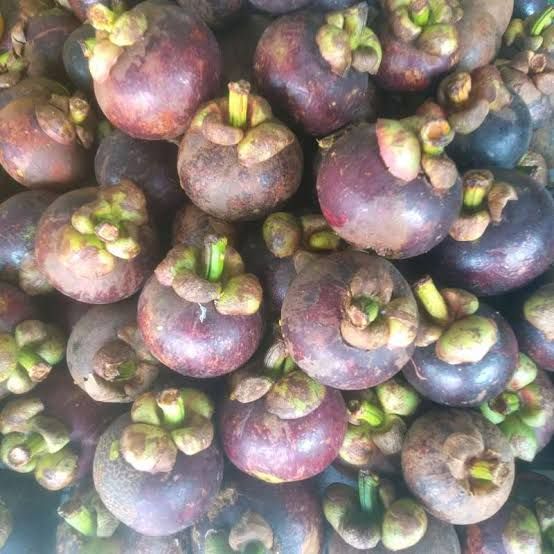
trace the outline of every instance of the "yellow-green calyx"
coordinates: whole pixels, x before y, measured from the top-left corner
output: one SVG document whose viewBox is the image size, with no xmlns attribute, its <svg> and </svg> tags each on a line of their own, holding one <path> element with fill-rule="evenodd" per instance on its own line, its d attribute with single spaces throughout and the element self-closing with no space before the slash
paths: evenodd
<svg viewBox="0 0 554 554">
<path fill-rule="evenodd" d="M 547 284 L 539 289 L 528 298 L 524 305 L 523 311 L 525 319 L 545 336 L 548 341 L 554 341 L 554 284 Z"/>
<path fill-rule="evenodd" d="M 518 195 L 516 189 L 508 183 L 496 181 L 493 174 L 488 170 L 470 170 L 463 175 L 463 188 L 464 192 L 462 212 L 450 229 L 449 234 L 454 240 L 467 242 L 477 240 L 482 237 L 490 225 L 502 223 L 504 211 L 509 202 L 514 202 L 518 200 Z"/>
<path fill-rule="evenodd" d="M 18 55 L 12 50 L 0 54 L 0 89 L 3 89 L 11 87 L 18 83 L 22 78 L 27 67 L 28 63 L 24 58 Z"/>
<path fill-rule="evenodd" d="M 321 55 L 329 65 L 333 73 L 339 76 L 344 76 L 350 68 L 360 72 L 368 73 L 373 75 L 377 73 L 382 59 L 382 49 L 378 37 L 367 25 L 369 11 L 366 3 L 362 2 L 342 11 L 329 12 L 326 16 L 326 24 L 319 29 L 316 35 L 316 42 Z"/>
<path fill-rule="evenodd" d="M 554 6 L 549 6 L 542 12 L 533 15 L 524 20 L 516 18 L 511 21 L 504 35 L 504 41 L 507 46 L 514 46 L 521 50 L 543 51 L 550 54 L 554 53 Z"/>
<path fill-rule="evenodd" d="M 122 180 L 119 185 L 98 187 L 95 200 L 83 205 L 73 213 L 70 223 L 64 227 L 59 251 L 64 262 L 75 272 L 84 276 L 96 277 L 105 275 L 113 271 L 117 260 L 132 260 L 141 253 L 141 242 L 140 229 L 148 220 L 145 196 L 141 189 L 130 180 Z"/>
<path fill-rule="evenodd" d="M 150 473 L 168 473 L 173 469 L 179 452 L 191 456 L 203 451 L 213 443 L 214 429 L 211 419 L 214 412 L 214 405 L 207 395 L 194 389 L 184 388 L 182 389 L 166 389 L 158 393 L 148 392 L 138 397 L 133 404 L 131 411 L 132 423 L 124 429 L 119 441 L 114 443 L 110 452 L 110 459 L 117 459 L 120 453 L 125 461 L 139 471 Z"/>
<path fill-rule="evenodd" d="M 0 445 L 0 458 L 5 465 L 16 472 L 25 473 L 33 472 L 36 479 L 42 486 L 50 490 L 59 490 L 73 483 L 76 477 L 78 458 L 69 445 L 69 431 L 65 425 L 58 420 L 43 414 L 44 406 L 40 400 L 35 398 L 24 398 L 15 400 L 7 403 L 0 413 L 0 432 L 3 436 Z"/>
<path fill-rule="evenodd" d="M 395 37 L 403 42 L 413 43 L 415 47 L 431 55 L 443 57 L 453 56 L 457 52 L 459 44 L 459 38 L 456 24 L 463 16 L 463 11 L 458 1 L 434 0 L 388 0 L 384 3 L 389 14 L 388 19 L 391 30 Z"/>
<path fill-rule="evenodd" d="M 207 235 L 203 249 L 192 246 L 180 245 L 173 248 L 155 270 L 156 277 L 161 285 L 172 287 L 176 294 L 188 302 L 201 303 L 214 302 L 215 309 L 224 316 L 254 315 L 260 308 L 263 292 L 257 277 L 245 272 L 243 261 L 239 253 L 229 245 L 226 238 Z"/>
<path fill-rule="evenodd" d="M 13 334 L 5 333 L 0 333 L 0 382 L 5 384 L 6 389 L 14 394 L 22 394 L 28 392 L 47 377 L 54 366 L 64 358 L 66 342 L 64 335 L 57 327 L 34 320 L 26 320 L 16 326 Z"/>
</svg>

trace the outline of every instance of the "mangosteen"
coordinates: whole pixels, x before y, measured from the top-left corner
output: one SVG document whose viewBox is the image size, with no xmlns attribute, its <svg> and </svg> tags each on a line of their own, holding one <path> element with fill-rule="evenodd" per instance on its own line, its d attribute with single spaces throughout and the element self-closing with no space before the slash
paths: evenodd
<svg viewBox="0 0 554 554">
<path fill-rule="evenodd" d="M 258 280 L 254 275 L 246 273 L 240 256 L 235 249 L 229 246 L 226 238 L 207 235 L 203 247 L 180 245 L 174 247 L 156 269 L 154 275 L 149 279 L 141 293 L 138 306 L 138 325 L 150 352 L 166 366 L 184 375 L 197 378 L 215 377 L 230 372 L 247 362 L 256 350 L 262 337 L 263 323 L 261 312 L 262 290 Z"/>
<path fill-rule="evenodd" d="M 408 258 L 427 252 L 444 238 L 457 217 L 462 201 L 461 186 L 456 166 L 443 152 L 443 147 L 453 139 L 453 133 L 437 105 L 427 104 L 419 115 L 400 121 L 379 118 L 375 126 L 363 123 L 343 134 L 325 153 L 317 176 L 317 191 L 322 212 L 331 227 L 344 239 L 358 248 L 371 249 L 381 255 L 394 258 Z"/>
<path fill-rule="evenodd" d="M 547 270 L 554 259 L 554 202 L 547 190 L 531 178 L 518 172 L 496 169 L 491 172 L 487 170 L 470 170 L 463 176 L 464 186 L 464 203 L 461 214 L 450 229 L 450 235 L 430 253 L 429 262 L 436 272 L 447 285 L 463 288 L 477 295 L 494 295 L 523 286 Z"/>
<path fill-rule="evenodd" d="M 117 186 L 82 188 L 62 195 L 51 204 L 44 213 L 37 228 L 35 252 L 38 267 L 56 289 L 78 301 L 94 304 L 108 304 L 127 298 L 139 290 L 154 268 L 157 258 L 157 241 L 153 228 L 149 225 L 145 196 L 139 187 L 129 180 L 124 180 Z"/>
<path fill-rule="evenodd" d="M 95 117 L 88 102 L 80 93 L 72 96 L 53 94 L 48 98 L 40 96 L 17 97 L 0 111 L 0 163 L 13 179 L 28 188 L 47 188 L 59 191 L 69 190 L 90 175 L 92 155 L 90 150 L 94 141 Z"/>
<path fill-rule="evenodd" d="M 118 130 L 114 130 L 101 141 L 95 157 L 95 172 L 97 181 L 101 185 L 111 186 L 118 185 L 122 179 L 129 179 L 136 183 L 143 191 L 147 199 L 149 211 L 158 219 L 171 217 L 177 208 L 183 203 L 185 198 L 180 187 L 176 168 L 177 154 L 177 147 L 169 142 L 140 140 L 131 137 Z"/>
<path fill-rule="evenodd" d="M 92 79 L 88 65 L 88 61 L 84 52 L 83 45 L 86 41 L 95 37 L 95 29 L 89 24 L 82 24 L 73 31 L 66 39 L 63 48 L 62 56 L 65 70 L 70 80 L 77 88 L 88 92 L 92 92 L 93 86 Z"/>
<path fill-rule="evenodd" d="M 517 366 L 518 345 L 512 329 L 499 313 L 481 302 L 472 294 L 460 289 L 437 289 L 431 277 L 425 276 L 414 284 L 414 291 L 421 304 L 420 315 L 421 321 L 416 342 L 416 348 L 411 359 L 403 370 L 404 376 L 419 393 L 437 403 L 457 407 L 474 407 L 490 400 L 502 392 L 511 378 Z"/>
<path fill-rule="evenodd" d="M 214 438 L 214 429 L 211 419 L 215 408 L 207 395 L 194 389 L 166 389 L 158 394 L 146 393 L 135 400 L 130 413 L 123 415 L 113 422 L 99 439 L 94 460 L 93 474 L 95 487 L 102 501 L 111 513 L 123 523 L 138 532 L 150 536 L 164 536 L 178 532 L 199 520 L 210 507 L 219 491 L 223 473 L 223 458 Z"/>
<path fill-rule="evenodd" d="M 523 308 L 515 321 L 514 326 L 521 350 L 529 356 L 543 369 L 554 372 L 554 283 L 544 285 L 530 295 L 523 304 Z"/>
<path fill-rule="evenodd" d="M 218 29 L 226 26 L 235 21 L 241 13 L 246 4 L 246 0 L 179 0 L 178 4 L 182 7 L 194 13 L 206 23 L 211 29 Z"/>
<path fill-rule="evenodd" d="M 287 291 L 281 315 L 283 335 L 289 352 L 301 369 L 323 384 L 345 390 L 358 390 L 378 385 L 398 373 L 412 355 L 418 324 L 417 306 L 409 286 L 401 275 L 388 261 L 362 252 L 346 251 L 321 258 L 306 266 L 295 278 Z"/>
<path fill-rule="evenodd" d="M 515 167 L 529 147 L 532 130 L 532 122 L 528 107 L 517 94 L 511 94 L 505 84 L 498 68 L 493 66 L 484 66 L 469 72 L 459 71 L 447 77 L 440 83 L 437 95 L 439 103 L 446 112 L 449 123 L 456 134 L 447 151 L 459 167 L 472 168 L 483 166 L 492 166 L 510 169 Z"/>
<path fill-rule="evenodd" d="M 478 413 L 470 410 L 435 409 L 417 419 L 407 432 L 402 451 L 402 468 L 406 483 L 412 492 L 423 504 L 426 510 L 439 519 L 458 525 L 467 525 L 480 522 L 493 516 L 508 499 L 514 480 L 514 458 L 510 444 L 500 430 Z"/>
<path fill-rule="evenodd" d="M 270 485 L 236 472 L 226 473 L 226 478 L 209 514 L 191 529 L 192 549 L 190 554 L 201 554 L 211 551 L 209 546 L 221 544 L 229 547 L 233 550 L 218 550 L 218 552 L 281 552 L 289 554 L 317 553 L 321 551 L 323 540 L 323 522 L 318 498 L 311 486 L 306 483 L 293 483 Z"/>
<path fill-rule="evenodd" d="M 222 408 L 220 419 L 223 446 L 230 461 L 242 471 L 259 479 L 271 483 L 298 481 L 309 478 L 323 471 L 336 458 L 344 439 L 347 425 L 347 416 L 344 401 L 339 391 L 321 385 L 296 367 L 281 337 L 277 333 L 263 359 L 255 359 L 230 377 L 230 393 Z"/>
<path fill-rule="evenodd" d="M 327 15 L 314 10 L 281 17 L 268 27 L 259 41 L 254 58 L 254 69 L 255 81 L 261 92 L 275 108 L 286 114 L 308 134 L 318 136 L 327 135 L 351 122 L 371 116 L 376 95 L 375 86 L 368 80 L 368 74 L 376 74 L 381 60 L 381 47 L 375 34 L 366 24 L 368 16 L 368 5 L 364 2 L 340 12 L 334 12 Z"/>
<path fill-rule="evenodd" d="M 48 100 L 52 94 L 65 95 L 70 95 L 65 87 L 58 82 L 42 77 L 28 78 L 22 79 L 23 75 L 17 71 L 10 74 L 10 69 L 7 72 L 0 75 L 0 81 L 5 86 L 1 87 L 0 94 L 0 109 L 4 108 L 13 100 L 19 99 L 31 96 L 41 96 Z M 0 55 L 1 60 L 3 55 Z M 8 66 L 4 65 L 5 69 Z M 2 66 L 0 64 L 0 71 Z"/>
<path fill-rule="evenodd" d="M 38 311 L 31 298 L 21 290 L 11 284 L 0 281 L 0 333 L 12 333 L 17 325 L 26 320 L 36 319 L 38 316 Z"/>
<path fill-rule="evenodd" d="M 200 104 L 214 95 L 218 88 L 221 71 L 221 57 L 218 45 L 211 31 L 199 18 L 172 3 L 146 0 L 127 12 L 113 11 L 102 4 L 93 4 L 88 13 L 89 21 L 97 31 L 96 41 L 88 41 L 89 68 L 93 79 L 96 98 L 103 112 L 111 123 L 127 134 L 137 138 L 153 140 L 173 139 L 183 134 Z"/>
</svg>

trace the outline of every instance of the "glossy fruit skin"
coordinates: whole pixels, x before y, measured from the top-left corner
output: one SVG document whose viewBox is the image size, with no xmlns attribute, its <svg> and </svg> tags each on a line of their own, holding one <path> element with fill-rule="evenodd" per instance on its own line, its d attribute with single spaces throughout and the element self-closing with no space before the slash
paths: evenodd
<svg viewBox="0 0 554 554">
<path fill-rule="evenodd" d="M 261 311 L 249 316 L 225 316 L 216 311 L 213 303 L 201 304 L 187 302 L 178 296 L 171 287 L 162 286 L 154 275 L 145 285 L 140 296 L 138 306 L 138 324 L 147 345 L 152 354 L 166 366 L 186 376 L 198 378 L 216 377 L 233 371 L 248 361 L 259 345 L 263 335 L 263 321 Z"/>
<path fill-rule="evenodd" d="M 319 499 L 309 483 L 267 484 L 233 470 L 230 466 L 226 471 L 226 478 L 220 491 L 232 498 L 227 504 L 219 505 L 210 512 L 210 517 L 202 519 L 191 531 L 192 545 L 191 554 L 203 554 L 205 550 L 205 540 L 208 532 L 212 529 L 230 530 L 245 512 L 249 510 L 262 516 L 272 528 L 275 551 L 291 554 L 303 554 L 320 552 L 323 541 L 324 526 Z"/>
<path fill-rule="evenodd" d="M 41 216 L 46 209 L 56 198 L 56 194 L 43 190 L 33 190 L 19 193 L 0 204 L 0 234 L 3 238 L 0 244 L 0 278 L 18 285 L 22 262 L 29 256 L 34 256 L 34 248 L 36 229 Z"/>
<path fill-rule="evenodd" d="M 529 16 L 543 11 L 549 4 L 548 0 L 515 0 L 514 4 L 514 8 L 513 17 L 518 18 L 524 19 Z"/>
<path fill-rule="evenodd" d="M 67 94 L 68 92 L 62 84 L 44 77 L 35 77 L 33 78 L 26 78 L 15 85 L 4 90 L 0 91 L 0 109 L 4 108 L 13 100 L 31 96 L 39 96 L 45 98 L 49 98 L 51 94 Z"/>
<path fill-rule="evenodd" d="M 246 0 L 179 0 L 178 3 L 181 7 L 192 11 L 197 15 L 211 28 L 217 29 L 224 27 L 237 19 L 246 4 Z"/>
<path fill-rule="evenodd" d="M 333 254 L 316 261 L 300 272 L 289 287 L 283 306 L 281 323 L 284 338 L 290 353 L 298 365 L 314 379 L 326 385 L 345 390 L 357 390 L 372 387 L 387 380 L 402 369 L 412 355 L 414 347 L 388 349 L 384 347 L 369 352 L 348 345 L 342 337 L 340 329 L 343 305 L 351 279 L 359 269 L 377 263 L 388 262 L 361 252 L 347 251 L 337 254 Z M 390 269 L 395 287 L 395 296 L 411 297 L 411 291 L 402 276 L 391 265 Z"/>
<path fill-rule="evenodd" d="M 488 296 L 502 293 L 523 286 L 545 271 L 554 260 L 554 201 L 545 188 L 532 179 L 518 172 L 494 169 L 495 179 L 512 185 L 518 194 L 518 200 L 508 203 L 503 212 L 500 224 L 491 224 L 480 239 L 473 241 L 456 241 L 449 236 L 429 254 L 428 267 L 447 285 L 466 289 L 479 296 Z"/>
<path fill-rule="evenodd" d="M 276 15 L 282 14 L 306 7 L 310 4 L 311 0 L 249 0 L 250 5 L 260 10 Z"/>
<path fill-rule="evenodd" d="M 193 456 L 187 456 L 179 452 L 175 466 L 169 474 L 163 473 L 152 474 L 137 471 L 120 456 L 116 459 L 110 459 L 110 448 L 114 440 L 119 440 L 125 427 L 132 423 L 129 414 L 124 414 L 114 421 L 99 439 L 94 459 L 93 474 L 95 487 L 106 507 L 126 525 L 138 532 L 150 536 L 164 536 L 178 532 L 199 520 L 209 508 L 211 503 L 219 490 L 223 475 L 223 458 L 219 447 L 214 443 L 205 450 Z"/>
<path fill-rule="evenodd" d="M 408 183 L 397 178 L 389 172 L 380 155 L 374 126 L 362 123 L 340 137 L 324 156 L 318 173 L 317 184 L 318 197 L 323 214 L 331 227 L 344 239 L 359 248 L 369 248 L 383 256 L 395 258 L 408 258 L 425 253 L 443 240 L 458 215 L 462 202 L 462 191 L 460 179 L 447 191 L 436 190 L 423 175 Z"/>
<path fill-rule="evenodd" d="M 38 312 L 30 297 L 19 289 L 11 284 L 0 281 L 0 333 L 11 333 L 14 329 L 16 325 L 25 320 L 38 318 Z"/>
<path fill-rule="evenodd" d="M 328 388 L 321 405 L 308 415 L 298 419 L 284 420 L 268 412 L 263 399 L 245 404 L 228 399 L 224 402 L 220 415 L 220 424 L 221 438 L 225 452 L 230 461 L 242 471 L 254 477 L 270 483 L 292 482 L 310 478 L 324 470 L 335 459 L 342 444 L 347 424 L 347 416 L 344 401 L 339 391 Z"/>
<path fill-rule="evenodd" d="M 95 33 L 94 28 L 89 24 L 82 24 L 73 31 L 66 39 L 63 48 L 62 57 L 65 70 L 72 83 L 80 90 L 89 92 L 92 91 L 93 84 L 88 65 L 88 61 L 83 52 L 81 42 L 90 38 L 95 38 Z"/>
<path fill-rule="evenodd" d="M 277 111 L 283 112 L 308 134 L 316 136 L 327 135 L 351 122 L 370 116 L 375 94 L 374 85 L 368 80 L 368 76 L 351 69 L 342 77 L 336 76 L 322 57 L 317 46 L 315 38 L 318 30 L 324 23 L 324 14 L 312 11 L 282 17 L 274 21 L 265 31 L 258 44 L 254 58 L 254 74 L 256 83 L 263 95 Z"/>
<path fill-rule="evenodd" d="M 480 127 L 475 131 L 466 135 L 456 134 L 454 140 L 447 148 L 447 152 L 460 168 L 489 167 L 489 166 L 510 169 L 514 168 L 529 148 L 532 132 L 532 122 L 529 110 L 519 96 L 512 94 L 513 100 L 508 106 L 497 112 L 490 112 Z M 503 141 L 497 138 L 503 136 Z"/>
<path fill-rule="evenodd" d="M 200 103 L 215 95 L 218 87 L 221 71 L 221 55 L 215 37 L 204 23 L 192 14 L 173 4 L 148 0 L 133 8 L 132 13 L 144 14 L 148 21 L 148 28 L 144 36 L 132 46 L 126 47 L 111 70 L 107 79 L 101 83 L 95 80 L 94 89 L 97 101 L 109 121 L 124 132 L 136 138 L 155 140 L 171 139 L 183 134 Z"/>
<path fill-rule="evenodd" d="M 145 281 L 152 272 L 158 260 L 158 244 L 153 228 L 144 225 L 140 229 L 140 238 L 143 245 L 141 252 L 137 257 L 129 261 L 117 259 L 113 271 L 103 276 L 95 277 L 80 275 L 77 268 L 67 266 L 60 258 L 59 247 L 64 226 L 70 223 L 72 213 L 81 206 L 96 199 L 96 187 L 86 187 L 62 195 L 51 204 L 44 213 L 38 225 L 35 244 L 35 254 L 38 267 L 56 289 L 75 300 L 91 304 L 107 304 L 116 302 L 131 296 L 140 289 Z"/>
<path fill-rule="evenodd" d="M 411 426 L 405 438 L 402 453 L 402 466 L 405 481 L 410 490 L 423 504 L 428 512 L 439 519 L 458 525 L 466 525 L 482 521 L 494 515 L 506 501 L 512 487 L 514 476 L 514 458 L 510 445 L 500 430 L 477 412 L 471 410 L 435 409 L 418 418 Z M 508 472 L 506 479 L 502 485 L 486 493 L 474 495 L 467 491 L 452 475 L 445 462 L 445 456 L 442 449 L 445 441 L 453 433 L 478 431 L 483 439 L 485 447 L 493 451 L 506 465 Z"/>
<path fill-rule="evenodd" d="M 167 142 L 157 141 L 147 141 L 133 138 L 118 130 L 114 130 L 100 142 L 95 159 L 95 172 L 97 180 L 100 185 L 118 185 L 122 178 L 128 178 L 137 184 L 143 191 L 147 197 L 149 212 L 159 217 L 170 218 L 184 201 L 185 197 L 179 185 L 179 180 L 176 169 L 177 149 L 175 145 Z"/>
<path fill-rule="evenodd" d="M 0 113 L 0 163 L 15 181 L 29 188 L 46 188 L 58 191 L 64 191 L 76 186 L 90 175 L 91 163 L 91 153 L 76 141 L 70 144 L 61 144 L 49 137 L 40 127 L 35 115 L 36 104 L 42 100 L 38 97 L 29 96 L 12 100 Z"/>
</svg>

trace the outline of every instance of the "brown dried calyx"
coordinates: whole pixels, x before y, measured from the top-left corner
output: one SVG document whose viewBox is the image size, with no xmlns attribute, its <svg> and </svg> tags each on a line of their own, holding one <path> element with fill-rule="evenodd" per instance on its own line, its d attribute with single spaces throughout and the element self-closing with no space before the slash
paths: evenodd
<svg viewBox="0 0 554 554">
<path fill-rule="evenodd" d="M 210 447 L 214 436 L 214 427 L 211 420 L 214 412 L 213 403 L 205 393 L 189 388 L 181 389 L 166 389 L 158 393 L 148 392 L 140 396 L 134 401 L 131 411 L 132 423 L 124 429 L 119 441 L 114 441 L 110 449 L 110 459 L 117 459 L 120 455 L 138 471 L 150 473 L 168 473 L 173 469 L 179 452 L 192 456 Z"/>
<path fill-rule="evenodd" d="M 316 35 L 316 41 L 320 54 L 329 65 L 333 73 L 339 76 L 344 76 L 352 68 L 357 71 L 368 73 L 373 75 L 377 73 L 382 59 L 382 49 L 378 37 L 367 25 L 369 10 L 367 3 L 362 2 L 344 10 L 331 12 L 325 15 L 326 23 L 318 31 Z"/>
<path fill-rule="evenodd" d="M 418 325 L 418 315 L 416 302 L 410 297 L 399 297 L 393 298 L 394 290 L 393 278 L 387 268 L 379 266 L 368 268 L 362 268 L 353 276 L 343 307 L 343 315 L 341 323 L 341 330 L 342 338 L 351 346 L 364 350 L 376 350 L 380 348 L 403 348 L 412 344 L 416 337 Z"/>
<path fill-rule="evenodd" d="M 463 10 L 458 0 L 385 0 L 385 7 L 388 13 L 388 20 L 391 31 L 397 39 L 403 42 L 412 43 L 417 48 L 428 54 L 441 57 L 448 57 L 456 54 L 459 44 L 459 38 L 456 24 L 463 18 Z"/>
<path fill-rule="evenodd" d="M 479 128 L 491 111 L 495 112 L 501 110 L 511 103 L 512 97 L 505 85 L 498 67 L 489 65 L 474 70 L 470 73 L 462 71 L 457 72 L 443 79 L 439 86 L 437 96 L 438 101 L 447 114 L 448 121 L 455 132 L 461 134 L 468 134 Z"/>
<path fill-rule="evenodd" d="M 517 166 L 517 170 L 528 175 L 543 186 L 547 186 L 549 181 L 549 167 L 543 155 L 537 152 L 529 150 L 524 155 L 519 161 Z"/>
<path fill-rule="evenodd" d="M 203 249 L 192 246 L 180 245 L 173 248 L 155 270 L 156 277 L 161 285 L 172 287 L 176 294 L 187 301 L 201 304 L 213 302 L 216 310 L 223 315 L 237 316 L 242 315 L 253 315 L 259 310 L 264 293 L 256 276 L 245 272 L 244 264 L 239 253 L 229 245 L 226 238 L 209 235 L 205 239 Z"/>
<path fill-rule="evenodd" d="M 132 260 L 141 253 L 141 227 L 147 224 L 148 218 L 145 196 L 141 189 L 131 181 L 124 179 L 119 185 L 98 187 L 96 199 L 78 208 L 71 217 L 71 223 L 66 225 L 63 231 L 60 252 L 64 263 L 82 275 L 96 277 L 108 274 L 114 269 L 117 260 Z"/>
<path fill-rule="evenodd" d="M 535 52 L 544 52 L 550 54 L 554 54 L 554 6 L 549 6 L 542 12 L 533 15 L 524 20 L 516 18 L 512 19 L 504 35 L 504 43 L 509 47 L 514 47 L 520 50 L 531 50 Z"/>
<path fill-rule="evenodd" d="M 439 192 L 449 190 L 456 182 L 458 178 L 457 168 L 452 160 L 444 154 L 444 150 L 454 138 L 454 133 L 445 117 L 443 110 L 436 104 L 432 102 L 426 102 L 417 110 L 416 115 L 399 121 L 388 119 L 378 119 L 376 125 L 376 133 L 380 155 L 391 174 L 398 178 L 401 182 L 408 183 L 417 178 L 420 173 L 424 174 L 433 188 Z"/>
<path fill-rule="evenodd" d="M 460 289 L 444 289 L 438 290 L 430 276 L 425 276 L 413 285 L 414 292 L 423 309 L 422 322 L 418 331 L 416 346 L 423 347 L 436 343 L 435 354 L 441 360 L 452 365 L 467 363 L 476 363 L 480 361 L 487 355 L 498 340 L 498 330 L 494 319 L 476 315 L 479 308 L 479 300 L 472 294 Z"/>
<path fill-rule="evenodd" d="M 534 327 L 544 334 L 548 341 L 554 341 L 554 283 L 550 283 L 540 288 L 529 297 L 525 303 L 523 309 L 525 319 Z"/>
<path fill-rule="evenodd" d="M 495 182 L 494 175 L 488 170 L 470 170 L 463 175 L 463 187 L 464 191 L 462 212 L 450 229 L 449 234 L 455 241 L 475 241 L 483 236 L 489 225 L 502 223 L 503 213 L 508 203 L 518 200 L 517 190 L 511 185 L 503 182 Z"/>
<path fill-rule="evenodd" d="M 28 63 L 24 58 L 18 55 L 13 50 L 4 53 L 0 55 L 0 89 L 10 88 L 19 82 L 23 77 L 27 67 Z"/>
<path fill-rule="evenodd" d="M 73 483 L 77 475 L 78 458 L 69 445 L 70 440 L 69 431 L 63 423 L 52 417 L 43 414 L 44 406 L 38 398 L 29 397 L 8 402 L 0 413 L 0 432 L 3 436 L 0 446 L 0 458 L 5 465 L 16 472 L 25 473 L 33 473 L 39 484 L 50 490 L 59 490 Z"/>
</svg>

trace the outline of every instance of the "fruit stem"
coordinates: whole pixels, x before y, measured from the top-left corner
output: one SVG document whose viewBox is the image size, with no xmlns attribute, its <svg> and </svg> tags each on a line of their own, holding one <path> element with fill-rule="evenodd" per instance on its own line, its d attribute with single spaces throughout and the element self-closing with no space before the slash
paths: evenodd
<svg viewBox="0 0 554 554">
<path fill-rule="evenodd" d="M 413 22 L 420 27 L 424 27 L 428 24 L 430 16 L 430 10 L 429 5 L 426 0 L 415 0 L 410 7 L 410 16 Z"/>
<path fill-rule="evenodd" d="M 16 467 L 30 463 L 35 456 L 45 453 L 47 450 L 47 446 L 45 441 L 42 436 L 36 433 L 31 434 L 24 442 L 16 446 L 9 452 L 8 457 L 9 461 Z"/>
<path fill-rule="evenodd" d="M 94 513 L 87 507 L 78 501 L 76 500 L 70 500 L 58 508 L 58 514 L 72 527 L 84 536 L 91 537 L 96 536 L 96 518 Z"/>
<path fill-rule="evenodd" d="M 361 297 L 354 300 L 353 302 L 367 317 L 370 324 L 375 321 L 379 315 L 380 310 L 380 306 L 378 302 L 370 298 L 366 297 Z"/>
<path fill-rule="evenodd" d="M 438 322 L 444 324 L 448 322 L 449 318 L 449 314 L 448 307 L 444 298 L 434 283 L 431 277 L 427 275 L 414 284 L 413 288 L 416 295 L 429 315 Z"/>
<path fill-rule="evenodd" d="M 51 365 L 46 363 L 39 355 L 28 349 L 21 349 L 18 353 L 17 359 L 19 364 L 25 369 L 33 381 L 40 381 L 51 371 L 52 367 Z"/>
<path fill-rule="evenodd" d="M 385 412 L 367 400 L 359 401 L 355 400 L 349 403 L 349 409 L 352 422 L 356 422 L 363 421 L 367 423 L 372 427 L 379 427 L 385 422 Z"/>
<path fill-rule="evenodd" d="M 537 36 L 541 35 L 545 28 L 551 25 L 554 19 L 554 6 L 549 6 L 538 18 L 533 25 L 530 32 L 531 36 Z"/>
<path fill-rule="evenodd" d="M 211 282 L 218 282 L 221 278 L 224 268 L 225 254 L 227 246 L 227 238 L 220 238 L 212 242 L 211 242 L 206 246 L 207 250 L 206 257 L 206 268 L 205 275 L 207 280 Z"/>
<path fill-rule="evenodd" d="M 371 517 L 371 519 L 375 519 L 380 510 L 379 495 L 379 480 L 378 476 L 366 470 L 360 470 L 358 477 L 358 481 L 359 499 L 362 511 Z"/>
<path fill-rule="evenodd" d="M 329 251 L 337 250 L 340 244 L 341 239 L 335 232 L 331 231 L 319 231 L 314 233 L 309 237 L 308 242 L 309 246 L 314 250 L 319 251 L 331 250 Z"/>
<path fill-rule="evenodd" d="M 474 479 L 493 482 L 494 478 L 494 471 L 498 465 L 495 461 L 487 460 L 475 459 L 471 464 L 469 468 L 469 475 Z"/>
<path fill-rule="evenodd" d="M 170 428 L 174 428 L 182 425 L 185 419 L 185 408 L 183 399 L 178 389 L 166 389 L 159 394 L 157 398 L 157 403 L 163 413 L 164 424 Z"/>
<path fill-rule="evenodd" d="M 247 81 L 241 80 L 241 81 L 229 83 L 228 87 L 229 91 L 229 97 L 228 101 L 229 107 L 229 121 L 232 126 L 236 128 L 242 129 L 246 128 L 248 116 L 248 102 L 250 91 L 250 85 Z"/>
</svg>

